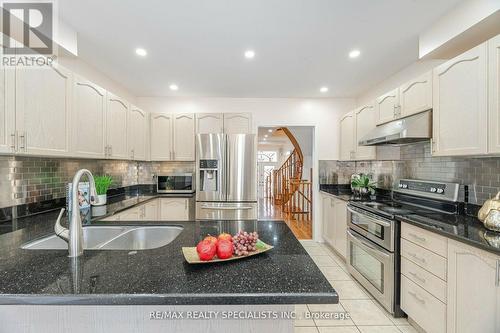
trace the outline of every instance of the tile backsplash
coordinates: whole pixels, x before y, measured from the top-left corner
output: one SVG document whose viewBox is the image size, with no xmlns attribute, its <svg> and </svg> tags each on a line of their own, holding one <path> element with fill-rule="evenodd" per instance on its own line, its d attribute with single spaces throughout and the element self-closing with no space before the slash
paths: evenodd
<svg viewBox="0 0 500 333">
<path fill-rule="evenodd" d="M 332 161 L 319 161 L 319 177 L 321 183 L 349 183 L 351 174 L 356 173 L 362 173 L 371 174 L 381 188 L 390 189 L 399 178 L 407 178 L 453 182 L 469 186 L 469 202 L 479 204 L 492 197 L 500 190 L 500 157 L 473 158 L 469 157 L 432 157 L 430 143 L 419 143 L 400 147 L 400 160 L 388 161 L 362 161 L 354 162 Z"/>
<path fill-rule="evenodd" d="M 113 187 L 119 187 L 140 184 L 151 184 L 155 182 L 154 176 L 166 172 L 194 172 L 194 162 L 145 162 L 110 160 L 71 159 L 9 156 L 0 156 L 0 208 L 10 206 L 37 202 L 65 197 L 65 187 L 72 179 L 77 170 L 84 168 L 88 169 L 95 175 L 107 174 L 113 177 L 114 181 Z"/>
</svg>

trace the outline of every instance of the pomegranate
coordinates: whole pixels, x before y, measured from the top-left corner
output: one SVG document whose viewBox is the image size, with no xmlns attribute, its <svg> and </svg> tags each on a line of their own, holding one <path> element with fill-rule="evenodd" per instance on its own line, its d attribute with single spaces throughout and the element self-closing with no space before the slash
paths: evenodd
<svg viewBox="0 0 500 333">
<path fill-rule="evenodd" d="M 233 245 L 231 241 L 223 239 L 218 241 L 217 250 L 217 257 L 220 259 L 227 259 L 231 257 L 232 257 L 233 251 Z"/>
<path fill-rule="evenodd" d="M 207 240 L 215 244 L 216 245 L 217 245 L 218 239 L 216 237 L 209 235 L 205 237 L 204 240 Z"/>
<path fill-rule="evenodd" d="M 204 261 L 208 261 L 212 260 L 215 255 L 217 250 L 217 246 L 212 242 L 208 240 L 202 240 L 197 244 L 196 249 L 200 260 Z"/>
<path fill-rule="evenodd" d="M 233 238 L 232 235 L 231 235 L 227 233 L 221 233 L 218 237 L 219 242 L 221 240 L 225 240 L 232 241 Z"/>
</svg>

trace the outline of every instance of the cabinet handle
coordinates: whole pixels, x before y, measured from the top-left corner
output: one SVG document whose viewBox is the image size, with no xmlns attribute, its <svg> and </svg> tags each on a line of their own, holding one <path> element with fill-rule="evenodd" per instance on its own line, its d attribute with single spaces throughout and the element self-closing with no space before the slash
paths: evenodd
<svg viewBox="0 0 500 333">
<path fill-rule="evenodd" d="M 422 263 L 426 263 L 426 262 L 425 258 L 422 258 L 413 253 L 408 252 L 408 256 L 409 255 L 418 261 L 420 261 Z"/>
<path fill-rule="evenodd" d="M 496 287 L 500 286 L 500 258 L 498 261 L 497 259 L 496 274 L 496 279 L 495 283 Z"/>
<path fill-rule="evenodd" d="M 11 148 L 14 153 L 16 150 L 16 133 L 12 133 L 11 136 Z"/>
<path fill-rule="evenodd" d="M 27 133 L 23 132 L 22 133 L 19 137 L 21 144 L 20 142 L 20 146 L 19 149 L 24 151 L 25 153 L 26 151 L 26 134 Z"/>
<path fill-rule="evenodd" d="M 416 279 L 423 283 L 427 282 L 426 281 L 424 278 L 420 277 L 417 273 L 411 272 L 409 271 L 408 273 L 414 277 Z"/>
<path fill-rule="evenodd" d="M 419 236 L 413 233 L 409 233 L 409 237 L 410 236 L 421 242 L 426 242 L 426 238 Z"/>
<path fill-rule="evenodd" d="M 112 155 L 112 147 L 113 146 L 109 145 L 109 157 L 113 156 Z"/>
<path fill-rule="evenodd" d="M 409 294 L 415 298 L 419 303 L 424 304 L 425 304 L 425 300 L 419 297 L 416 293 L 412 292 L 408 292 L 408 294 Z"/>
</svg>

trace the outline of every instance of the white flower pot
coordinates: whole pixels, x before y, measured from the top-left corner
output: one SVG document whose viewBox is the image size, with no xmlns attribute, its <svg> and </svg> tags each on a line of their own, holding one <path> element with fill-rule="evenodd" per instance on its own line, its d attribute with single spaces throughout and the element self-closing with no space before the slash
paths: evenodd
<svg viewBox="0 0 500 333">
<path fill-rule="evenodd" d="M 99 206 L 106 205 L 107 201 L 107 195 L 105 194 L 101 194 L 103 195 L 97 195 L 98 202 L 96 204 L 92 204 L 95 206 Z"/>
</svg>

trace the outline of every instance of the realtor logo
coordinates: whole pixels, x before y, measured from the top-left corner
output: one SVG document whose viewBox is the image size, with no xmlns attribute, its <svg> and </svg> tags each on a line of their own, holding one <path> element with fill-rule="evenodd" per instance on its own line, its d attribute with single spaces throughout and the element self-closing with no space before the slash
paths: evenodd
<svg viewBox="0 0 500 333">
<path fill-rule="evenodd" d="M 49 2 L 38 2 L 34 3 L 20 2 L 3 2 L 3 36 L 4 54 L 18 55 L 25 54 L 32 54 L 49 55 L 53 53 L 53 3 Z"/>
</svg>

